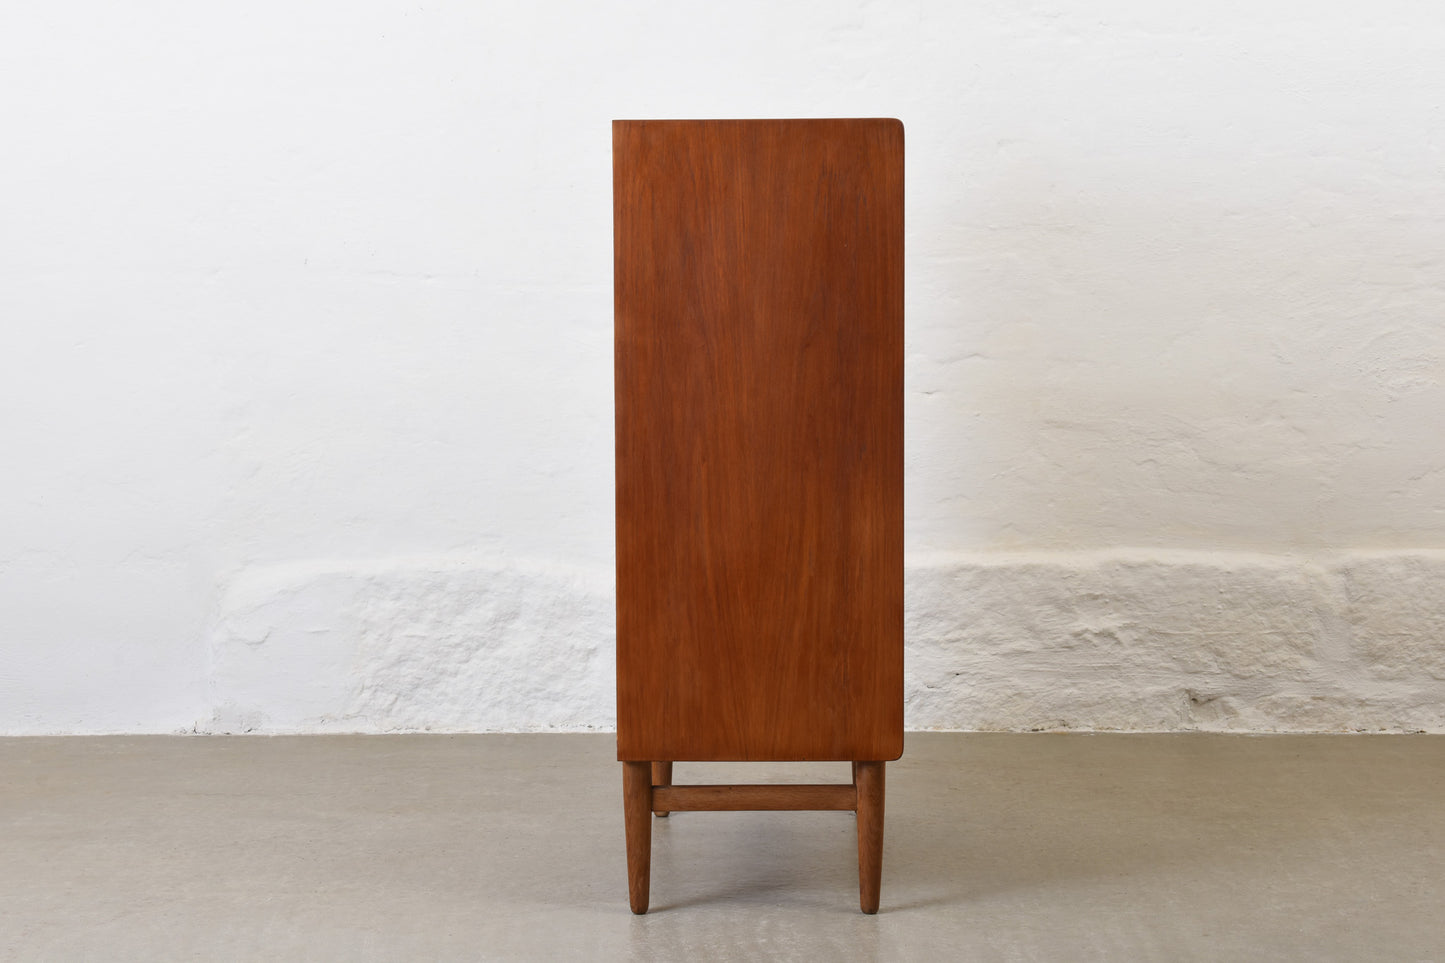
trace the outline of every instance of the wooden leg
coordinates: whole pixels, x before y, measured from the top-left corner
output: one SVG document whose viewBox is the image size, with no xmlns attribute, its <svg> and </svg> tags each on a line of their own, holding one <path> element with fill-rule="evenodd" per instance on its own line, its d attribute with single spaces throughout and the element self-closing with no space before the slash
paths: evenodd
<svg viewBox="0 0 1445 963">
<path fill-rule="evenodd" d="M 858 772 L 859 764 L 856 760 L 851 763 L 852 775 L 852 782 L 855 787 L 858 781 Z"/>
<path fill-rule="evenodd" d="M 860 907 L 864 914 L 875 914 L 879 908 L 884 828 L 885 767 L 883 762 L 865 761 L 855 763 L 857 794 L 857 830 L 859 865 Z"/>
<path fill-rule="evenodd" d="M 624 762 L 624 809 L 630 906 L 633 912 L 640 915 L 647 912 L 649 899 L 651 832 L 652 787 L 650 763 L 644 762 Z"/>
<path fill-rule="evenodd" d="M 651 764 L 652 780 L 653 786 L 672 786 L 673 761 L 658 761 Z M 656 811 L 655 815 L 659 817 L 666 817 L 670 815 L 669 811 Z"/>
</svg>

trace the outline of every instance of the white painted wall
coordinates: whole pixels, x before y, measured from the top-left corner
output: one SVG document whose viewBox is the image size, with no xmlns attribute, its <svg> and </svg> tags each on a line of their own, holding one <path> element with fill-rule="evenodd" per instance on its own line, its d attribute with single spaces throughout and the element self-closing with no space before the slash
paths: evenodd
<svg viewBox="0 0 1445 963">
<path fill-rule="evenodd" d="M 396 3 L 105 4 L 12 4 L 0 27 L 0 733 L 598 727 L 611 724 L 610 125 L 612 117 L 900 116 L 908 134 L 908 487 L 910 724 L 951 727 L 1445 728 L 1445 31 L 1445 16 L 1430 2 L 1094 3 Z"/>
</svg>

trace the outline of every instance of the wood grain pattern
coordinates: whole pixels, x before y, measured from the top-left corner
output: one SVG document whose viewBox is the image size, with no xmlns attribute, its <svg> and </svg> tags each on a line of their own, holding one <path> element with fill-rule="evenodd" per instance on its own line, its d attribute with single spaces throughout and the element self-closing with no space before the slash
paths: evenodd
<svg viewBox="0 0 1445 963">
<path fill-rule="evenodd" d="M 674 811 L 851 811 L 856 808 L 857 793 L 852 785 L 830 784 L 755 785 L 736 784 L 732 785 L 692 785 L 657 787 L 653 790 L 654 806 Z"/>
<path fill-rule="evenodd" d="M 902 752 L 903 484 L 903 131 L 895 120 L 614 121 L 616 470 L 618 619 L 618 758 L 624 760 L 894 760 Z"/>
</svg>

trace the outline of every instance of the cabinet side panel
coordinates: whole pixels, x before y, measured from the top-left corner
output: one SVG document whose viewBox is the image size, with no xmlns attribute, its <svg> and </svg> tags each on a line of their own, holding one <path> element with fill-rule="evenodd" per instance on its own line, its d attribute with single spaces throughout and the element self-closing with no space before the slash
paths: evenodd
<svg viewBox="0 0 1445 963">
<path fill-rule="evenodd" d="M 616 477 L 618 618 L 618 753 L 622 759 L 892 759 L 902 749 L 903 431 L 903 141 L 901 124 L 887 119 L 801 121 L 619 121 L 614 123 Z"/>
</svg>

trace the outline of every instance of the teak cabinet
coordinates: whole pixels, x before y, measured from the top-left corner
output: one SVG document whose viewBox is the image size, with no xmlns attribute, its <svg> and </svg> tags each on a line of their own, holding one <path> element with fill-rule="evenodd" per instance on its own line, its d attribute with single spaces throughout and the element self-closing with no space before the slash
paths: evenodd
<svg viewBox="0 0 1445 963">
<path fill-rule="evenodd" d="M 617 584 L 617 755 L 623 765 L 631 908 L 647 911 L 651 814 L 698 809 L 844 809 L 858 812 L 861 908 L 876 912 L 881 864 L 884 761 L 899 758 L 903 743 L 903 129 L 892 119 L 614 121 L 614 206 Z M 674 760 L 844 760 L 853 762 L 853 783 L 821 786 L 672 786 Z"/>
</svg>

